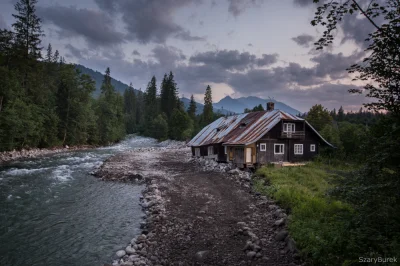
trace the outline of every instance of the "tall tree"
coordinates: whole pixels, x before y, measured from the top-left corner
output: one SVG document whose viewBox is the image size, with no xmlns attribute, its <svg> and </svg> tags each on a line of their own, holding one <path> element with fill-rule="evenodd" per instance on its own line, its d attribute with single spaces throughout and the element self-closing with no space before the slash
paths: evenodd
<svg viewBox="0 0 400 266">
<path fill-rule="evenodd" d="M 98 101 L 99 109 L 98 113 L 99 117 L 99 133 L 100 139 L 102 143 L 108 143 L 117 141 L 121 139 L 125 134 L 125 122 L 123 108 L 123 97 L 116 92 L 115 93 L 115 89 L 111 83 L 111 78 L 110 69 L 107 67 L 104 77 L 103 83 L 101 87 L 101 94 Z"/>
<path fill-rule="evenodd" d="M 337 118 L 338 121 L 344 121 L 344 116 L 345 116 L 343 107 L 341 105 L 338 111 Z"/>
<path fill-rule="evenodd" d="M 15 5 L 15 9 L 18 13 L 11 15 L 17 20 L 12 25 L 16 33 L 17 44 L 19 49 L 22 51 L 22 55 L 26 58 L 30 57 L 34 59 L 42 58 L 40 53 L 41 49 L 40 45 L 41 41 L 40 37 L 44 35 L 43 34 L 41 28 L 41 20 L 36 14 L 36 8 L 37 0 L 19 0 Z"/>
<path fill-rule="evenodd" d="M 49 43 L 47 50 L 45 61 L 49 63 L 53 61 L 53 57 L 52 48 L 51 44 Z"/>
<path fill-rule="evenodd" d="M 124 108 L 126 128 L 127 133 L 130 134 L 134 133 L 136 129 L 136 110 L 137 106 L 136 101 L 136 95 L 133 88 L 132 83 L 130 83 L 130 86 L 125 90 L 124 95 Z"/>
<path fill-rule="evenodd" d="M 190 100 L 189 106 L 187 111 L 189 115 L 190 118 L 192 118 L 192 120 L 195 120 L 196 116 L 197 106 L 196 107 L 196 102 L 195 102 L 193 94 L 192 93 Z"/>
<path fill-rule="evenodd" d="M 325 126 L 326 125 L 328 125 L 332 123 L 332 118 L 330 115 L 328 110 L 321 105 L 319 104 L 315 104 L 317 105 L 312 106 L 309 112 L 307 113 L 306 120 L 318 131 L 322 130 Z"/>
<path fill-rule="evenodd" d="M 206 89 L 205 95 L 204 98 L 204 107 L 202 117 L 203 115 L 203 123 L 206 125 L 212 122 L 214 117 L 212 101 L 212 91 L 210 86 L 208 85 Z"/>
</svg>

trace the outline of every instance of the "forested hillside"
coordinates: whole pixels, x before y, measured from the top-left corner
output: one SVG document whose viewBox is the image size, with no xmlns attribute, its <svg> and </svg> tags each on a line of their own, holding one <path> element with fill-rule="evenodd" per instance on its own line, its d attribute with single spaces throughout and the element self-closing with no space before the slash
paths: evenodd
<svg viewBox="0 0 400 266">
<path fill-rule="evenodd" d="M 105 74 L 101 76 L 86 68 L 67 63 L 62 55 L 49 44 L 45 52 L 40 45 L 43 34 L 41 27 L 41 20 L 35 13 L 36 0 L 28 1 L 20 0 L 15 6 L 13 30 L 0 29 L 0 101 L 0 151 L 38 147 L 42 148 L 63 145 L 79 145 L 83 144 L 104 145 L 121 140 L 128 133 L 137 133 L 156 138 L 160 140 L 169 138 L 179 140 L 190 138 L 200 128 L 218 117 L 213 111 L 212 105 L 211 88 L 207 88 L 205 97 L 206 101 L 203 113 L 197 114 L 196 105 L 192 96 L 188 112 L 178 97 L 178 89 L 172 72 L 166 73 L 158 89 L 155 76 L 152 78 L 144 92 L 135 90 L 132 85 L 128 87 L 112 78 L 110 68 L 106 69 Z M 96 83 L 99 88 L 96 98 Z"/>
</svg>

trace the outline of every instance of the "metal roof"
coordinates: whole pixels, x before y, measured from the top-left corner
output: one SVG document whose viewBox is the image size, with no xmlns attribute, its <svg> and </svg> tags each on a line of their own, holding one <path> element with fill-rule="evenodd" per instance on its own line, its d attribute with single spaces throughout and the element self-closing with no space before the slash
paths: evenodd
<svg viewBox="0 0 400 266">
<path fill-rule="evenodd" d="M 244 113 L 246 114 L 235 115 L 227 117 L 222 117 L 218 119 L 202 129 L 187 145 L 190 146 L 201 146 L 205 145 L 221 143 L 224 137 L 236 127 L 242 119 L 246 117 L 249 113 Z"/>
<path fill-rule="evenodd" d="M 222 143 L 225 145 L 247 145 L 255 142 L 262 138 L 267 133 L 277 124 L 282 120 L 294 120 L 305 121 L 303 119 L 280 110 L 275 110 L 271 111 L 266 111 L 254 112 L 237 115 L 226 117 L 222 117 L 205 127 L 186 145 L 191 146 L 199 146 Z M 304 122 L 329 146 L 334 147 L 329 143 L 306 121 Z"/>
</svg>

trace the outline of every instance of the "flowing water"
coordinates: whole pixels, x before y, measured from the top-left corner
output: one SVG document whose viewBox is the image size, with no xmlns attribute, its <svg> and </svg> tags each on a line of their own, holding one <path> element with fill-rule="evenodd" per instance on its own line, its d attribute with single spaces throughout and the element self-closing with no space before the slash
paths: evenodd
<svg viewBox="0 0 400 266">
<path fill-rule="evenodd" d="M 110 147 L 81 151 L 62 153 L 33 159 L 17 161 L 0 167 L 0 265 L 4 266 L 33 265 L 72 265 L 87 266 L 100 265 L 111 262 L 114 257 L 115 251 L 125 247 L 132 237 L 140 232 L 139 225 L 143 214 L 138 203 L 142 186 L 115 182 L 107 182 L 97 179 L 89 174 L 95 167 L 100 165 L 108 157 L 116 153 L 138 147 L 151 147 L 159 145 L 152 139 L 137 137 L 132 137 L 118 144 Z"/>
</svg>

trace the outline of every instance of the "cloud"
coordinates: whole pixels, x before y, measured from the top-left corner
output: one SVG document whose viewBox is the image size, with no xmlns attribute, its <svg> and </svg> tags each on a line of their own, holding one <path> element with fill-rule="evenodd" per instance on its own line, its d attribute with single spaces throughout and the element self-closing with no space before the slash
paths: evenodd
<svg viewBox="0 0 400 266">
<path fill-rule="evenodd" d="M 248 46 L 251 47 L 254 45 L 252 43 L 248 43 Z"/>
<path fill-rule="evenodd" d="M 73 56 L 79 59 L 79 58 L 83 58 L 85 53 L 88 51 L 85 49 L 79 49 L 74 46 L 70 44 L 66 44 L 65 47 L 71 54 L 71 56 Z"/>
<path fill-rule="evenodd" d="M 152 51 L 154 59 L 155 57 L 160 64 L 160 65 L 173 67 L 177 64 L 176 63 L 185 59 L 186 59 L 186 57 L 181 50 L 175 47 L 163 45 L 157 45 Z"/>
<path fill-rule="evenodd" d="M 246 9 L 257 6 L 263 3 L 265 1 L 263 0 L 228 0 L 228 12 L 229 12 L 234 16 L 236 17 L 243 13 Z"/>
<path fill-rule="evenodd" d="M 364 52 L 355 51 L 350 56 L 345 56 L 341 53 L 336 54 L 330 53 L 323 53 L 310 59 L 317 64 L 315 68 L 316 72 L 315 73 L 317 77 L 324 77 L 328 76 L 332 79 L 339 79 L 348 76 L 346 69 L 352 65 L 359 62 L 360 60 L 365 54 Z"/>
<path fill-rule="evenodd" d="M 306 34 L 302 34 L 296 37 L 293 37 L 292 40 L 298 44 L 300 46 L 307 48 L 309 48 L 311 43 L 313 42 L 315 38 L 313 36 Z"/>
<path fill-rule="evenodd" d="M 311 0 L 295 0 L 293 1 L 295 5 L 303 7 L 305 7 L 309 5 L 312 5 L 313 3 L 313 1 Z"/>
<path fill-rule="evenodd" d="M 376 29 L 365 17 L 357 18 L 354 16 L 345 16 L 339 25 L 342 30 L 344 36 L 341 42 L 343 43 L 350 40 L 354 41 L 357 44 L 364 48 L 367 48 L 370 42 L 366 42 L 365 39 L 368 38 L 368 34 L 374 32 Z M 379 24 L 382 22 L 382 18 L 374 18 L 373 20 Z"/>
<path fill-rule="evenodd" d="M 37 8 L 38 15 L 42 18 L 43 23 L 52 23 L 61 29 L 59 33 L 61 38 L 68 37 L 83 37 L 90 45 L 99 46 L 105 46 L 119 44 L 124 41 L 124 34 L 116 30 L 112 18 L 103 12 L 86 9 L 79 9 L 75 7 L 67 7 L 58 5 L 56 6 L 43 7 L 39 6 Z"/>
<path fill-rule="evenodd" d="M 137 50 L 133 50 L 132 55 L 140 56 L 141 55 Z"/>
<path fill-rule="evenodd" d="M 9 28 L 2 15 L 0 13 L 0 29 L 7 29 Z"/>
<path fill-rule="evenodd" d="M 264 66 L 271 65 L 277 61 L 277 54 L 268 55 L 263 53 L 262 58 L 258 58 L 254 55 L 247 52 L 242 52 L 242 53 L 237 50 L 221 50 L 219 51 L 210 51 L 196 54 L 190 57 L 190 63 L 200 63 L 208 65 L 216 65 L 228 70 L 237 70 L 242 71 L 249 68 L 255 66 L 253 65 Z"/>
<path fill-rule="evenodd" d="M 131 40 L 135 40 L 141 43 L 147 43 L 151 42 L 160 43 L 165 43 L 168 37 L 173 37 L 188 41 L 203 41 L 204 37 L 193 36 L 190 32 L 174 22 L 173 14 L 179 9 L 194 3 L 200 3 L 196 0 L 163 0 L 161 5 L 159 1 L 152 0 L 142 1 L 120 0 L 109 1 L 107 0 L 95 0 L 99 8 L 111 14 L 117 13 L 121 15 L 121 18 L 125 25 L 125 27 L 128 32 L 127 39 Z"/>
</svg>

